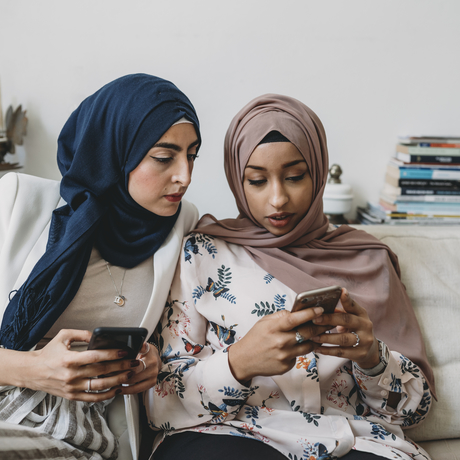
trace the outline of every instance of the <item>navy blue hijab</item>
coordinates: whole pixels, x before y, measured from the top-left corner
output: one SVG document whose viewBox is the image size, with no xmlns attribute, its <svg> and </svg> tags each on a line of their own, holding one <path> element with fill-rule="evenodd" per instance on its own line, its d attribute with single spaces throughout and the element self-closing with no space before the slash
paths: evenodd
<svg viewBox="0 0 460 460">
<path fill-rule="evenodd" d="M 122 77 L 106 85 L 82 102 L 65 124 L 58 139 L 58 163 L 62 176 L 60 194 L 67 204 L 53 212 L 46 251 L 33 269 L 26 281 L 11 299 L 4 315 L 0 332 L 0 343 L 7 348 L 27 351 L 42 338 L 71 302 L 79 288 L 85 273 L 93 245 L 98 248 L 103 258 L 113 265 L 131 268 L 154 254 L 166 238 L 177 220 L 180 208 L 174 216 L 164 217 L 156 215 L 137 204 L 128 193 L 129 173 L 134 170 L 152 147 L 174 123 L 184 117 L 193 123 L 199 139 L 199 122 L 192 103 L 174 84 L 160 78 L 144 74 L 135 74 Z"/>
</svg>

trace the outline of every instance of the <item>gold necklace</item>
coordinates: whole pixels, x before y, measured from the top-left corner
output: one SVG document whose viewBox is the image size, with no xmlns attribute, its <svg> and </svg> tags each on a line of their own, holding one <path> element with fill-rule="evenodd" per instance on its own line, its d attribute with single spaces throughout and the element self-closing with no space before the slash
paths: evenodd
<svg viewBox="0 0 460 460">
<path fill-rule="evenodd" d="M 125 276 L 126 272 L 126 268 L 124 271 L 123 276 L 121 282 L 120 289 L 119 291 L 112 276 L 111 271 L 109 265 L 109 264 L 106 260 L 106 266 L 113 283 L 114 286 L 117 293 L 116 297 L 115 295 L 114 303 L 120 307 L 122 307 L 125 305 L 125 301 L 128 300 L 122 294 L 122 289 Z"/>
</svg>

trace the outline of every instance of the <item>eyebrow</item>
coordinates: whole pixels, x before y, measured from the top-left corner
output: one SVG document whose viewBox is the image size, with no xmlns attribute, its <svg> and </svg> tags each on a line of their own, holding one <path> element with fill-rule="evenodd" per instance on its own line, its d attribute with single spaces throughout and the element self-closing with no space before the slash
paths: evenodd
<svg viewBox="0 0 460 460">
<path fill-rule="evenodd" d="M 159 147 L 169 149 L 178 152 L 180 152 L 182 149 L 179 145 L 171 143 L 163 142 L 158 142 L 152 147 L 154 148 Z M 188 146 L 187 150 L 189 150 L 193 147 L 200 144 L 198 138 L 197 140 L 193 142 Z"/>
<path fill-rule="evenodd" d="M 307 162 L 303 159 L 301 160 L 297 160 L 287 163 L 283 164 L 282 167 L 284 169 L 294 166 L 300 163 L 305 163 Z M 266 168 L 259 166 L 252 165 L 248 165 L 247 164 L 246 169 L 248 168 L 256 170 L 260 170 L 265 171 L 266 169 Z"/>
</svg>

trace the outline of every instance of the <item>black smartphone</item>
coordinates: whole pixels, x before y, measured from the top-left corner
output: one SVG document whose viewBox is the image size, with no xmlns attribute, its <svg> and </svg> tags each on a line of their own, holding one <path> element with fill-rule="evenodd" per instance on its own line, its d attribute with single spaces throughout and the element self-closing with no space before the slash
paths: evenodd
<svg viewBox="0 0 460 460">
<path fill-rule="evenodd" d="M 339 286 L 332 286 L 330 287 L 322 288 L 304 292 L 298 294 L 295 299 L 294 304 L 292 308 L 292 312 L 307 308 L 319 306 L 323 308 L 325 313 L 333 313 L 341 296 L 342 288 Z"/>
<path fill-rule="evenodd" d="M 88 346 L 88 350 L 99 349 L 119 349 L 126 350 L 128 354 L 125 359 L 135 359 L 141 349 L 149 331 L 142 327 L 99 327 L 94 330 Z"/>
</svg>

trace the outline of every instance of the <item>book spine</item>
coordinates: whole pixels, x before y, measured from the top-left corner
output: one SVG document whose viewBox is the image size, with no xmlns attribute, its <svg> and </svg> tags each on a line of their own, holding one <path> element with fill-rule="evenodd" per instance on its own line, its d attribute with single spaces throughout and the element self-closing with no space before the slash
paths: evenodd
<svg viewBox="0 0 460 460">
<path fill-rule="evenodd" d="M 399 144 L 395 147 L 397 152 L 420 155 L 425 156 L 445 156 L 443 155 L 452 156 L 460 156 L 460 148 L 451 147 L 425 147 L 419 146 L 403 145 Z"/>
<path fill-rule="evenodd" d="M 450 215 L 460 216 L 460 207 L 458 204 L 446 203 L 435 203 L 413 202 L 402 202 L 390 203 L 382 199 L 379 202 L 383 208 L 392 211 L 414 213 L 421 213 L 431 215 L 437 214 Z"/>
<path fill-rule="evenodd" d="M 422 147 L 441 148 L 460 148 L 460 143 L 437 143 L 425 142 L 421 142 L 417 144 L 417 146 Z"/>
<path fill-rule="evenodd" d="M 460 164 L 460 156 L 452 155 L 422 155 L 398 152 L 396 152 L 396 157 L 406 163 L 421 163 L 444 164 Z"/>
<path fill-rule="evenodd" d="M 445 195 L 447 196 L 451 195 L 455 196 L 460 195 L 460 189 L 450 188 L 452 189 L 438 188 L 427 188 L 429 187 L 414 188 L 400 187 L 400 195 L 418 196 L 422 196 L 426 195 L 431 196 L 441 196 Z"/>
<path fill-rule="evenodd" d="M 437 189 L 460 190 L 460 180 L 436 180 L 432 179 L 428 180 L 416 180 L 399 178 L 398 182 L 398 186 L 402 188 L 416 188 Z"/>
<path fill-rule="evenodd" d="M 434 203 L 449 203 L 456 204 L 460 205 L 460 195 L 396 195 L 398 196 L 393 196 L 394 202 L 413 202 Z"/>
<path fill-rule="evenodd" d="M 399 174 L 400 178 L 409 179 L 428 179 L 426 180 L 441 179 L 443 180 L 448 179 L 453 179 L 460 180 L 460 171 L 455 171 L 431 169 L 428 168 L 424 169 L 399 168 Z"/>
</svg>

